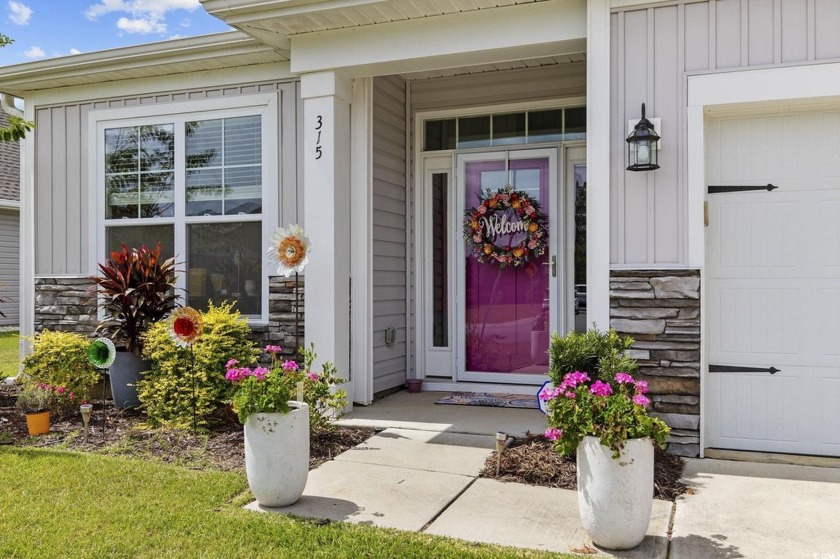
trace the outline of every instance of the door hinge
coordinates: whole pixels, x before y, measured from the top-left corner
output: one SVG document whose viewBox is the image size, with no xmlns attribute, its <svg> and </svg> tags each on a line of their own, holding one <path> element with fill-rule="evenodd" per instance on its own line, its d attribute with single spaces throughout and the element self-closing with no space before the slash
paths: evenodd
<svg viewBox="0 0 840 559">
<path fill-rule="evenodd" d="M 727 193 L 734 192 L 759 191 L 763 190 L 771 192 L 779 187 L 770 183 L 766 185 L 753 185 L 731 186 L 732 185 L 715 186 L 709 185 L 707 190 L 709 194 Z"/>
<path fill-rule="evenodd" d="M 769 373 L 772 375 L 781 371 L 773 366 L 766 368 L 749 367 L 739 366 L 715 365 L 709 364 L 709 373 L 726 373 L 749 372 L 764 372 Z"/>
</svg>

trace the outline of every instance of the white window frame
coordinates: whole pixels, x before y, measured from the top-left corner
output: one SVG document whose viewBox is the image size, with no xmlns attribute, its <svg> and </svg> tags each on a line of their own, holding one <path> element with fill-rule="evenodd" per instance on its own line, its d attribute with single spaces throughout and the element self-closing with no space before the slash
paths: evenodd
<svg viewBox="0 0 840 559">
<path fill-rule="evenodd" d="M 89 177 L 96 177 L 95 194 L 89 197 L 89 236 L 95 249 L 90 255 L 89 268 L 92 275 L 96 274 L 97 266 L 106 253 L 106 226 L 133 225 L 173 225 L 175 256 L 184 272 L 178 275 L 176 286 L 180 289 L 186 289 L 188 263 L 186 231 L 188 225 L 206 223 L 254 222 L 261 221 L 262 246 L 261 255 L 261 311 L 259 315 L 247 315 L 252 324 L 267 325 L 269 316 L 269 279 L 271 268 L 266 251 L 272 231 L 277 227 L 279 186 L 279 116 L 280 91 L 265 94 L 243 95 L 234 97 L 90 111 L 88 118 L 88 136 L 93 139 L 88 159 Z M 258 215 L 186 216 L 185 161 L 185 142 L 184 123 L 191 121 L 230 118 L 256 115 L 261 116 L 262 213 Z M 105 220 L 105 129 L 156 124 L 175 124 L 175 217 L 141 218 L 126 220 Z"/>
</svg>

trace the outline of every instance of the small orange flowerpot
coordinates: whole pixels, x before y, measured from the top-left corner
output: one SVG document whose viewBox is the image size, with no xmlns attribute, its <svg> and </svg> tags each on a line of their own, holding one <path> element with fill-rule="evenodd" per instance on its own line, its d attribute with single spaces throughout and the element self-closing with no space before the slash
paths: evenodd
<svg viewBox="0 0 840 559">
<path fill-rule="evenodd" d="M 50 428 L 50 412 L 48 411 L 31 414 L 26 414 L 27 425 L 30 436 L 34 436 L 48 433 Z"/>
</svg>

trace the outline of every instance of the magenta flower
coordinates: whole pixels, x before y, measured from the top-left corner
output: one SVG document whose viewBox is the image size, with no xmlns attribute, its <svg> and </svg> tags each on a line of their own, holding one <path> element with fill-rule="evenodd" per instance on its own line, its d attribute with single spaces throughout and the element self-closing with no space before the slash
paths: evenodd
<svg viewBox="0 0 840 559">
<path fill-rule="evenodd" d="M 68 396 L 68 397 L 70 400 L 74 400 L 75 399 L 75 395 L 74 392 L 70 392 Z"/>
<path fill-rule="evenodd" d="M 269 372 L 268 368 L 262 367 L 256 367 L 251 374 L 261 381 L 265 379 Z"/>
<path fill-rule="evenodd" d="M 282 347 L 277 345 L 267 345 L 264 350 L 268 353 L 272 354 L 276 354 L 282 352 Z"/>
<path fill-rule="evenodd" d="M 233 382 L 238 382 L 244 379 L 245 377 L 250 375 L 250 369 L 246 368 L 233 368 L 228 370 L 225 376 L 226 380 Z"/>
<path fill-rule="evenodd" d="M 650 404 L 650 400 L 645 396 L 641 394 L 636 394 L 633 398 L 633 403 L 637 405 L 645 407 L 646 406 Z"/>
<path fill-rule="evenodd" d="M 317 382 L 319 378 L 318 374 L 313 372 L 311 372 L 307 374 L 307 376 L 310 381 Z"/>
<path fill-rule="evenodd" d="M 596 380 L 590 388 L 590 392 L 597 396 L 605 397 L 611 395 L 613 391 L 610 385 L 599 380 Z"/>
<path fill-rule="evenodd" d="M 563 431 L 560 429 L 551 427 L 553 428 L 547 428 L 544 434 L 544 437 L 549 440 L 555 441 L 559 439 L 563 436 Z"/>
<path fill-rule="evenodd" d="M 56 393 L 60 395 L 64 394 L 64 393 L 66 390 L 67 389 L 63 386 L 59 386 L 56 390 Z"/>
<path fill-rule="evenodd" d="M 574 399 L 576 396 L 575 392 L 571 391 L 567 391 L 565 394 L 565 397 L 569 399 Z"/>
<path fill-rule="evenodd" d="M 539 394 L 539 399 L 543 401 L 549 401 L 558 397 L 562 392 L 559 388 L 551 387 L 544 387 Z"/>
<path fill-rule="evenodd" d="M 283 363 L 282 368 L 287 372 L 293 372 L 298 370 L 298 365 L 295 361 L 291 360 L 288 360 Z"/>
<path fill-rule="evenodd" d="M 235 366 L 239 364 L 238 360 L 234 358 L 232 358 L 227 362 L 225 366 L 228 370 L 235 367 Z"/>
<path fill-rule="evenodd" d="M 624 372 L 620 372 L 615 375 L 615 381 L 620 384 L 625 384 L 634 383 L 634 379 L 628 374 Z"/>
<path fill-rule="evenodd" d="M 637 394 L 646 394 L 648 391 L 648 382 L 643 380 L 639 380 L 635 382 L 635 390 Z"/>
<path fill-rule="evenodd" d="M 559 388 L 562 393 L 569 389 L 573 389 L 579 384 L 581 384 L 590 380 L 588 373 L 576 371 L 575 372 L 566 374 Z"/>
</svg>

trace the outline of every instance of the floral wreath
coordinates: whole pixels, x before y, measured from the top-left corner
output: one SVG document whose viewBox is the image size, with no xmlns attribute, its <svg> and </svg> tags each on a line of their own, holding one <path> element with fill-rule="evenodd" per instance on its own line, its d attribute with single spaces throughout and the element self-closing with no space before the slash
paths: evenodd
<svg viewBox="0 0 840 559">
<path fill-rule="evenodd" d="M 548 231 L 547 224 L 547 217 L 540 209 L 539 203 L 522 191 L 515 190 L 509 185 L 493 193 L 490 189 L 478 194 L 479 206 L 465 210 L 464 221 L 464 239 L 466 240 L 468 253 L 473 255 L 479 263 L 497 262 L 501 269 L 509 265 L 518 267 L 545 254 Z M 518 244 L 500 246 L 494 243 L 493 238 L 505 235 L 511 236 L 518 233 L 525 235 Z M 510 222 L 506 219 L 514 213 L 519 219 L 518 223 Z"/>
</svg>

